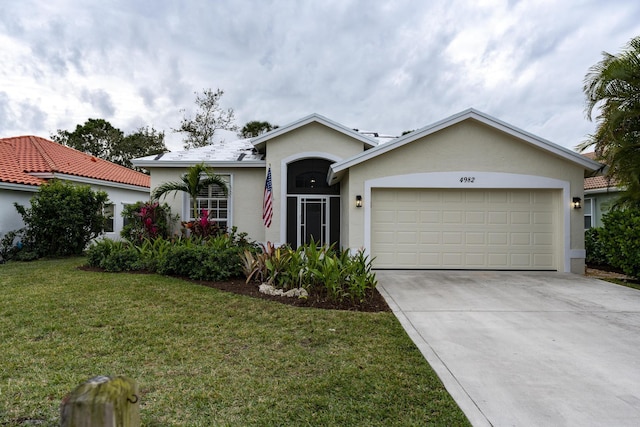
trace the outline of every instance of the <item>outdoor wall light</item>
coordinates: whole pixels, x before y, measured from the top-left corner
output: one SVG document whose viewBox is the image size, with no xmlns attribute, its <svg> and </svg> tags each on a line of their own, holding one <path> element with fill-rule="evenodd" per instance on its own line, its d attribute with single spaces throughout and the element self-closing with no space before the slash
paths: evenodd
<svg viewBox="0 0 640 427">
<path fill-rule="evenodd" d="M 356 195 L 356 206 L 357 208 L 361 208 L 362 206 L 362 196 L 360 195 Z"/>
<path fill-rule="evenodd" d="M 572 202 L 572 207 L 575 209 L 581 209 L 581 198 L 579 197 L 573 197 Z"/>
</svg>

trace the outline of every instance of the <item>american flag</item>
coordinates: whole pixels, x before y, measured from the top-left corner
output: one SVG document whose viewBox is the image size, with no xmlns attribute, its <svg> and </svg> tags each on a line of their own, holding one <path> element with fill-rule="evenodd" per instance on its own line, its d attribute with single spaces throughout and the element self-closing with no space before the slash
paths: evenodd
<svg viewBox="0 0 640 427">
<path fill-rule="evenodd" d="M 272 180 L 271 169 L 269 166 L 265 185 L 263 201 L 263 219 L 264 225 L 268 228 L 271 224 L 273 214 L 272 203 Z"/>
</svg>

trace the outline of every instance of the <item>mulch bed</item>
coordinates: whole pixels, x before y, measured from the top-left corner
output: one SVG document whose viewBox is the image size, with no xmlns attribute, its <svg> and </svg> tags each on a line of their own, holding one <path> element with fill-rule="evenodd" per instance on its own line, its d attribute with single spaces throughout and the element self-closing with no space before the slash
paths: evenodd
<svg viewBox="0 0 640 427">
<path fill-rule="evenodd" d="M 634 278 L 626 275 L 620 271 L 612 268 L 608 266 L 596 265 L 587 265 L 585 271 L 585 275 L 591 277 L 603 279 L 616 279 L 621 280 L 625 282 L 640 285 L 640 280 Z"/>
<path fill-rule="evenodd" d="M 382 296 L 377 289 L 372 290 L 362 303 L 355 304 L 350 301 L 344 301 L 340 303 L 329 301 L 325 295 L 318 291 L 312 289 L 309 293 L 308 298 L 302 298 L 275 296 L 269 295 L 259 292 L 258 283 L 252 283 L 246 284 L 244 279 L 240 278 L 226 281 L 205 281 L 180 278 L 190 282 L 228 292 L 260 299 L 274 301 L 284 304 L 299 307 L 309 307 L 321 309 L 340 310 L 367 312 L 390 312 L 391 310 Z M 103 271 L 102 269 L 86 266 L 80 266 L 79 269 L 87 271 Z M 146 272 L 138 272 L 134 271 L 128 273 L 136 273 L 143 274 Z"/>
</svg>

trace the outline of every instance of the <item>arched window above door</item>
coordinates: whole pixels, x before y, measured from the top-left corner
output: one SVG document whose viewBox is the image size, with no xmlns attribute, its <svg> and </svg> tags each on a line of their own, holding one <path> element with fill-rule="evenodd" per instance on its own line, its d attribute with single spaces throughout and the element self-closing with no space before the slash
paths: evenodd
<svg viewBox="0 0 640 427">
<path fill-rule="evenodd" d="M 340 191 L 338 184 L 330 186 L 327 184 L 326 179 L 328 173 L 329 167 L 333 162 L 325 159 L 312 158 L 300 160 L 290 163 L 287 168 L 287 194 L 317 194 L 338 195 Z"/>
</svg>

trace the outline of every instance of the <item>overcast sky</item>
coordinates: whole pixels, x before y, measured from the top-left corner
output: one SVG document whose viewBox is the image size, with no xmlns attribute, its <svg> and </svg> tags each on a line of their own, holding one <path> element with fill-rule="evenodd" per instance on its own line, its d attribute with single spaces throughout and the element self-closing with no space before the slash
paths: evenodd
<svg viewBox="0 0 640 427">
<path fill-rule="evenodd" d="M 265 120 L 281 126 L 315 112 L 347 126 L 390 134 L 419 128 L 471 107 L 563 146 L 574 149 L 596 126 L 585 118 L 582 84 L 589 67 L 601 60 L 603 51 L 618 53 L 632 37 L 640 36 L 640 0 L 533 0 L 489 1 L 266 0 L 148 0 L 78 1 L 71 0 L 1 1 L 0 6 L 0 137 L 32 134 L 49 138 L 58 129 L 72 130 L 90 118 L 103 118 L 127 133 L 147 125 L 166 132 L 168 147 L 174 151 L 182 148 L 181 136 L 172 132 L 180 123 L 183 108 L 193 112 L 196 91 L 219 88 L 225 91 L 221 105 L 235 109 L 238 126 L 252 120 Z"/>
</svg>

